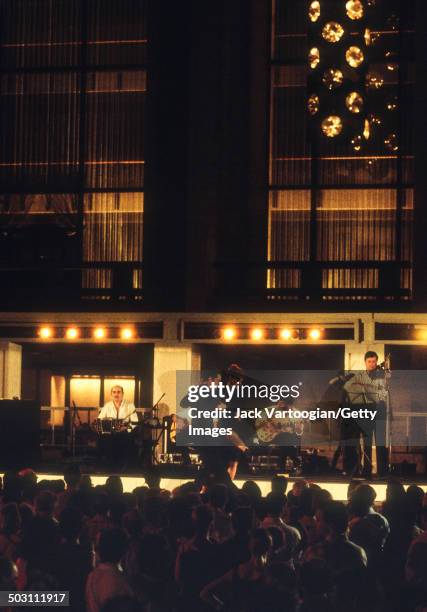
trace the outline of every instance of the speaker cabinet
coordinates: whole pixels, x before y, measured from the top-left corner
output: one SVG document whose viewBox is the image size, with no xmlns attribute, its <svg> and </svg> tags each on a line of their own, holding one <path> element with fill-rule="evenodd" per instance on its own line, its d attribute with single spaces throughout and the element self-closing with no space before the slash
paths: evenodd
<svg viewBox="0 0 427 612">
<path fill-rule="evenodd" d="M 40 456 L 40 406 L 36 401 L 16 400 L 0 400 L 0 467 L 2 470 L 11 468 L 20 469 L 27 467 L 35 468 L 39 462 Z"/>
</svg>

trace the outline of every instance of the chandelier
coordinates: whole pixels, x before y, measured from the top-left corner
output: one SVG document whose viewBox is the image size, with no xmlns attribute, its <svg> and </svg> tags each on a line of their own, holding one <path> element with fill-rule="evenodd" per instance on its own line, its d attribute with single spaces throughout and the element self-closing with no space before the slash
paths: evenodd
<svg viewBox="0 0 427 612">
<path fill-rule="evenodd" d="M 307 1 L 308 42 L 307 56 L 308 70 L 308 82 L 306 106 L 310 121 L 312 138 L 346 143 L 356 152 L 372 153 L 374 149 L 396 154 L 399 149 L 397 122 L 398 99 L 396 89 L 398 68 L 397 57 L 399 26 L 398 14 L 393 11 L 394 0 L 312 0 Z"/>
</svg>

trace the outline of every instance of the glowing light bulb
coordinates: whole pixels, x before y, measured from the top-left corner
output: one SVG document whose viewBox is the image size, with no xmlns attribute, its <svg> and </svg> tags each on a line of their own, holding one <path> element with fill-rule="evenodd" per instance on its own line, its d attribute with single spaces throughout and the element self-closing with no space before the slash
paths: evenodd
<svg viewBox="0 0 427 612">
<path fill-rule="evenodd" d="M 371 125 L 372 126 L 380 126 L 382 123 L 381 118 L 371 113 L 372 114 L 369 114 L 368 118 Z"/>
<path fill-rule="evenodd" d="M 352 92 L 346 96 L 346 104 L 347 108 L 350 112 L 355 114 L 360 113 L 363 107 L 363 99 L 361 95 L 357 92 Z"/>
<path fill-rule="evenodd" d="M 363 137 L 367 140 L 370 138 L 371 132 L 369 120 L 365 119 L 364 124 Z"/>
<path fill-rule="evenodd" d="M 326 137 L 332 138 L 337 137 L 342 131 L 343 125 L 340 117 L 336 116 L 330 116 L 322 121 L 321 127 L 323 132 Z"/>
<path fill-rule="evenodd" d="M 97 327 L 96 329 L 95 327 L 93 334 L 94 338 L 98 339 L 102 339 L 106 337 L 106 329 L 103 327 Z"/>
<path fill-rule="evenodd" d="M 129 327 L 126 327 L 121 329 L 120 335 L 123 340 L 128 340 L 132 339 L 135 335 L 135 333 L 133 329 Z"/>
<path fill-rule="evenodd" d="M 343 74 L 341 70 L 332 68 L 325 71 L 323 75 L 322 80 L 323 84 L 328 88 L 326 89 L 332 90 L 337 88 L 341 86 L 343 82 Z"/>
<path fill-rule="evenodd" d="M 379 74 L 374 72 L 371 72 L 366 75 L 366 85 L 368 89 L 379 89 L 383 86 L 384 82 L 384 79 Z"/>
<path fill-rule="evenodd" d="M 233 327 L 227 327 L 223 329 L 222 334 L 223 339 L 229 341 L 233 340 L 236 336 L 236 329 Z"/>
<path fill-rule="evenodd" d="M 395 133 L 391 133 L 385 138 L 384 143 L 387 149 L 392 152 L 397 152 L 399 148 L 398 145 L 397 135 Z"/>
<path fill-rule="evenodd" d="M 318 112 L 319 108 L 319 98 L 316 94 L 312 94 L 308 99 L 307 104 L 308 110 L 311 115 L 315 115 Z"/>
<path fill-rule="evenodd" d="M 78 338 L 79 336 L 79 330 L 75 327 L 71 327 L 66 330 L 66 338 L 70 340 L 74 340 Z"/>
<path fill-rule="evenodd" d="M 358 68 L 362 64 L 364 60 L 364 55 L 362 51 L 359 47 L 355 46 L 350 46 L 346 52 L 346 60 L 349 65 L 354 68 Z"/>
<path fill-rule="evenodd" d="M 50 327 L 45 326 L 40 328 L 38 334 L 41 339 L 48 339 L 52 337 L 53 335 L 53 331 L 51 327 Z"/>
<path fill-rule="evenodd" d="M 309 337 L 313 340 L 319 340 L 321 336 L 321 333 L 319 329 L 311 329 L 309 333 Z"/>
<path fill-rule="evenodd" d="M 320 3 L 318 0 L 315 0 L 310 3 L 308 11 L 309 18 L 312 23 L 316 22 L 320 16 L 321 12 Z"/>
<path fill-rule="evenodd" d="M 379 32 L 373 32 L 368 28 L 366 28 L 364 32 L 364 39 L 366 46 L 370 46 L 374 45 L 379 38 L 380 35 Z"/>
<path fill-rule="evenodd" d="M 290 340 L 292 337 L 292 331 L 289 329 L 285 328 L 280 331 L 280 337 L 284 340 Z"/>
<path fill-rule="evenodd" d="M 357 20 L 362 18 L 364 13 L 364 8 L 362 2 L 359 0 L 350 0 L 346 2 L 346 8 L 347 16 L 352 20 Z"/>
<path fill-rule="evenodd" d="M 397 109 L 398 105 L 398 98 L 395 96 L 389 99 L 386 104 L 386 107 L 388 111 L 393 112 Z"/>
<path fill-rule="evenodd" d="M 260 328 L 255 328 L 251 330 L 251 339 L 257 341 L 259 341 L 263 339 L 264 337 L 264 330 Z"/>
<path fill-rule="evenodd" d="M 356 135 L 351 141 L 352 146 L 355 152 L 356 151 L 360 151 L 362 146 L 362 138 L 360 135 Z"/>
<path fill-rule="evenodd" d="M 344 30 L 342 26 L 337 22 L 329 22 L 325 24 L 322 30 L 322 36 L 326 41 L 332 43 L 338 43 L 344 34 Z"/>
<path fill-rule="evenodd" d="M 315 69 L 319 63 L 320 61 L 320 53 L 318 48 L 314 47 L 309 51 L 309 64 L 311 69 Z"/>
</svg>

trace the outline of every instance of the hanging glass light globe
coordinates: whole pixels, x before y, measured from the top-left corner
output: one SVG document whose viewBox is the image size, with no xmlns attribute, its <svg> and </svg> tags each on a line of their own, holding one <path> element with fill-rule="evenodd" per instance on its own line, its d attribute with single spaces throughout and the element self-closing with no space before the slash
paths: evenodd
<svg viewBox="0 0 427 612">
<path fill-rule="evenodd" d="M 362 18 L 364 14 L 364 8 L 362 2 L 359 0 L 350 0 L 346 2 L 346 8 L 347 16 L 352 20 L 357 20 Z"/>
<path fill-rule="evenodd" d="M 395 13 L 393 13 L 387 18 L 386 23 L 386 28 L 391 30 L 394 31 L 398 30 L 400 24 L 400 20 L 398 15 Z"/>
<path fill-rule="evenodd" d="M 364 124 L 363 137 L 367 140 L 370 138 L 371 132 L 369 120 L 365 119 Z"/>
<path fill-rule="evenodd" d="M 344 34 L 344 30 L 342 26 L 337 22 L 329 22 L 325 24 L 322 30 L 322 36 L 326 41 L 332 43 L 338 43 Z"/>
<path fill-rule="evenodd" d="M 392 152 L 397 152 L 399 147 L 398 148 L 398 143 L 397 136 L 395 133 L 391 133 L 385 138 L 384 143 L 387 149 Z"/>
<path fill-rule="evenodd" d="M 315 69 L 319 63 L 320 61 L 320 53 L 318 48 L 314 47 L 309 51 L 309 64 L 311 69 Z"/>
<path fill-rule="evenodd" d="M 313 23 L 317 21 L 320 16 L 320 2 L 316 0 L 314 0 L 314 1 L 310 3 L 308 12 L 309 18 Z"/>
<path fill-rule="evenodd" d="M 379 126 L 383 123 L 382 122 L 381 118 L 377 116 L 372 113 L 371 112 L 368 116 L 369 122 L 371 126 Z"/>
<path fill-rule="evenodd" d="M 343 74 L 340 69 L 331 68 L 326 71 L 323 75 L 322 80 L 323 84 L 328 88 L 326 89 L 332 90 L 337 88 L 341 86 L 343 82 Z"/>
<path fill-rule="evenodd" d="M 389 51 L 388 50 L 385 54 L 387 70 L 392 71 L 392 72 L 397 70 L 398 69 L 398 65 L 394 60 L 396 56 L 393 52 Z"/>
<path fill-rule="evenodd" d="M 360 113 L 363 107 L 363 99 L 361 95 L 357 92 L 352 92 L 346 96 L 346 106 L 350 113 L 356 113 L 354 114 Z"/>
<path fill-rule="evenodd" d="M 366 75 L 366 85 L 368 89 L 379 89 L 383 86 L 384 82 L 384 79 L 379 74 L 374 72 L 371 72 Z"/>
<path fill-rule="evenodd" d="M 307 103 L 307 107 L 310 114 L 314 115 L 318 112 L 320 103 L 319 96 L 315 94 L 312 94 L 308 99 Z"/>
<path fill-rule="evenodd" d="M 347 49 L 346 54 L 346 60 L 352 68 L 357 68 L 363 63 L 364 59 L 364 55 L 362 51 L 358 46 L 352 46 Z"/>
<path fill-rule="evenodd" d="M 380 35 L 378 32 L 374 32 L 368 28 L 366 28 L 364 32 L 364 39 L 366 46 L 370 46 L 375 44 L 378 39 Z"/>
<path fill-rule="evenodd" d="M 356 151 L 360 151 L 362 147 L 362 138 L 360 135 L 356 135 L 351 141 L 352 146 L 355 152 Z"/>
<path fill-rule="evenodd" d="M 357 92 L 352 92 L 346 96 L 346 106 L 349 111 L 356 114 L 361 112 L 364 102 L 362 96 Z"/>
<path fill-rule="evenodd" d="M 337 137 L 342 131 L 343 127 L 342 122 L 340 117 L 332 115 L 326 118 L 322 121 L 321 128 L 326 137 L 332 138 Z"/>
<path fill-rule="evenodd" d="M 396 110 L 398 106 L 398 100 L 397 96 L 393 96 L 389 98 L 386 103 L 386 109 L 391 112 L 397 111 Z"/>
</svg>

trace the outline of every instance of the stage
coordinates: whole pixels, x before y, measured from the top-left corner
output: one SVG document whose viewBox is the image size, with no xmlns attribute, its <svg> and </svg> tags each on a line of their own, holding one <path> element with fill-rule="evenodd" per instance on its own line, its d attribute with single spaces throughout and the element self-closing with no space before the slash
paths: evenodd
<svg viewBox="0 0 427 612">
<path fill-rule="evenodd" d="M 342 501 L 347 501 L 347 492 L 350 479 L 341 477 L 334 478 L 301 476 L 302 477 L 289 477 L 288 492 L 292 487 L 294 482 L 303 479 L 329 491 L 335 500 Z M 167 490 L 171 491 L 185 483 L 194 480 L 194 473 L 188 473 L 188 477 L 182 473 L 175 475 L 165 474 L 160 470 L 161 476 L 160 487 Z M 271 491 L 271 476 L 260 477 L 252 475 L 240 475 L 233 483 L 240 489 L 246 480 L 253 480 L 260 488 L 264 497 Z M 124 492 L 131 492 L 136 488 L 142 486 L 148 486 L 143 475 L 120 473 Z M 379 480 L 367 481 L 359 479 L 360 483 L 367 482 L 375 489 L 377 495 L 376 502 L 385 501 L 387 484 L 386 480 Z M 421 487 L 427 493 L 427 477 L 419 474 L 419 477 L 398 479 L 407 487 L 413 484 Z M 63 475 L 57 471 L 37 471 L 38 481 L 63 479 Z M 93 486 L 103 485 L 108 477 L 115 472 L 108 473 L 85 473 L 90 476 Z M 277 474 L 285 476 L 287 474 Z M 3 473 L 0 474 L 3 479 Z"/>
</svg>

